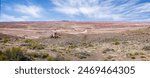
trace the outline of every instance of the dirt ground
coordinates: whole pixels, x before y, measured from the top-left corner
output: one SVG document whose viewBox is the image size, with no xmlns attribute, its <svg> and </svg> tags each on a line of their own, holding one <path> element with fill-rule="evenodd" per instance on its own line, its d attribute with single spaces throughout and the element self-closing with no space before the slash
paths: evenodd
<svg viewBox="0 0 150 78">
<path fill-rule="evenodd" d="M 25 51 L 28 56 L 32 58 L 32 60 L 49 61 L 73 61 L 71 60 L 78 61 L 149 61 L 150 59 L 150 22 L 96 22 L 60 22 L 55 21 L 51 22 L 0 22 L 0 51 L 6 55 L 7 59 L 6 58 L 3 60 L 10 60 L 8 56 L 5 52 L 9 49 L 13 47 L 17 47 L 21 48 L 21 51 Z M 19 61 L 18 60 L 14 58 L 11 59 Z M 1 54 L 0 52 L 0 56 L 2 56 Z"/>
</svg>

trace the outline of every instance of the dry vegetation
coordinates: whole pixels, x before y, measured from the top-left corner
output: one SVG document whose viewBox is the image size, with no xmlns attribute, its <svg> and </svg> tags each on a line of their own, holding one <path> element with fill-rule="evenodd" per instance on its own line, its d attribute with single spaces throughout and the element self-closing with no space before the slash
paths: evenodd
<svg viewBox="0 0 150 78">
<path fill-rule="evenodd" d="M 59 32 L 55 31 L 54 33 L 50 32 L 49 31 L 49 35 L 47 35 L 47 32 L 45 32 L 46 36 L 42 36 L 38 38 L 31 38 L 22 36 L 22 37 L 18 35 L 14 36 L 14 34 L 1 34 L 4 32 L 1 32 L 0 37 L 0 60 L 19 61 L 38 61 L 36 60 L 43 61 L 70 61 L 74 60 L 81 61 L 79 60 L 86 61 L 101 61 L 118 61 L 122 60 L 127 61 L 149 61 L 150 59 L 150 27 L 143 27 L 143 28 L 132 30 L 128 30 L 116 33 L 115 32 L 105 33 L 86 33 L 71 34 L 73 33 Z M 3 26 L 0 27 L 5 27 L 4 29 L 2 28 L 0 30 L 4 30 L 8 27 L 2 25 L 6 24 L 0 24 Z M 43 32 L 38 31 L 36 33 L 44 35 Z M 25 31 L 26 29 L 26 25 L 25 27 L 24 25 L 20 27 L 24 29 Z M 32 28 L 37 26 L 33 24 Z M 9 26 L 8 28 L 12 28 L 14 26 Z M 70 24 L 75 26 L 73 22 Z M 57 26 L 57 24 L 51 24 L 53 25 Z M 20 29 L 18 26 L 15 28 Z M 67 26 L 66 29 L 68 27 L 68 23 L 67 22 Z M 99 27 L 96 24 L 95 27 Z M 30 35 L 35 32 L 30 33 Z M 15 23 L 15 24 L 19 25 L 16 23 Z M 62 27 L 61 25 L 60 28 Z"/>
</svg>

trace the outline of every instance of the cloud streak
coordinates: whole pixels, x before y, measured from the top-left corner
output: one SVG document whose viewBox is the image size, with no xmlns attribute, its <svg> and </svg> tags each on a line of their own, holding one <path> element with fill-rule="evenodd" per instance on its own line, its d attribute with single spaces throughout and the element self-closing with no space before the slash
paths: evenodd
<svg viewBox="0 0 150 78">
<path fill-rule="evenodd" d="M 34 5 L 28 5 L 30 6 L 24 5 L 15 5 L 14 7 L 15 9 L 14 10 L 19 12 L 25 14 L 35 17 L 40 17 L 41 16 L 41 12 L 44 10 L 42 8 Z"/>
<path fill-rule="evenodd" d="M 20 4 L 14 4 L 16 5 L 12 5 L 11 7 L 7 5 L 3 5 L 2 8 L 2 9 L 6 9 L 4 10 L 11 13 L 8 14 L 4 12 L 1 13 L 1 17 L 0 21 L 29 21 L 36 18 L 40 18 L 44 15 L 41 14 L 45 11 L 44 10 L 43 8 L 36 5 L 30 5 L 32 4 L 28 5 Z"/>
<path fill-rule="evenodd" d="M 140 0 L 49 0 L 55 5 L 54 10 L 60 13 L 65 14 L 69 16 L 75 16 L 73 17 L 82 16 L 94 19 L 102 20 L 106 20 L 121 21 L 150 21 L 149 19 L 150 17 L 150 2 L 143 3 L 139 3 Z"/>
<path fill-rule="evenodd" d="M 30 18 L 27 16 L 16 17 L 11 15 L 3 14 L 2 13 L 0 21 L 2 22 L 9 21 L 25 21 Z"/>
<path fill-rule="evenodd" d="M 66 19 L 70 20 L 95 21 L 150 21 L 150 2 L 145 2 L 141 0 L 48 0 L 44 1 L 40 0 L 19 0 L 18 2 L 14 2 L 17 0 L 2 0 L 1 8 L 0 21 L 23 21 L 35 21 L 40 20 L 38 21 L 45 20 L 50 20 L 54 19 L 61 20 Z"/>
</svg>

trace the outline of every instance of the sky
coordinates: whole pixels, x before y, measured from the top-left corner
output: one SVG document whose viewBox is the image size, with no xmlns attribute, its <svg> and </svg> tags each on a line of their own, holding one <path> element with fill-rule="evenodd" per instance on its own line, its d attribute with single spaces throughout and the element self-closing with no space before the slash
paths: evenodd
<svg viewBox="0 0 150 78">
<path fill-rule="evenodd" d="M 139 21 L 144 22 L 142 21 L 150 22 L 150 0 L 0 0 L 0 22 L 19 21 L 60 21 L 64 20 L 73 21 Z"/>
</svg>

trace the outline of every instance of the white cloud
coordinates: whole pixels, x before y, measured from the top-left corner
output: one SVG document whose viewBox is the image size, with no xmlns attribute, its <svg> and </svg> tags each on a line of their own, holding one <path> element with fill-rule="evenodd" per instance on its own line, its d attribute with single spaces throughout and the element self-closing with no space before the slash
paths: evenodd
<svg viewBox="0 0 150 78">
<path fill-rule="evenodd" d="M 78 16 L 82 15 L 86 17 L 99 19 L 103 20 L 103 19 L 107 20 L 122 21 L 132 20 L 133 21 L 142 20 L 142 18 L 145 22 L 145 20 L 149 20 L 150 16 L 150 2 L 142 3 L 137 3 L 141 0 L 49 0 L 55 5 L 54 9 L 56 10 L 54 11 L 62 12 L 60 13 L 67 14 L 69 16 Z"/>
<path fill-rule="evenodd" d="M 41 12 L 44 10 L 42 8 L 34 5 L 15 5 L 14 8 L 14 10 L 19 12 L 25 14 L 35 17 L 41 17 Z"/>
<path fill-rule="evenodd" d="M 142 5 L 139 5 L 141 6 L 135 9 L 139 12 L 150 12 L 150 3 L 146 3 Z"/>
<path fill-rule="evenodd" d="M 97 4 L 93 3 L 98 1 L 96 0 L 87 0 L 89 1 L 85 0 L 53 0 L 53 4 L 56 6 L 55 9 L 56 11 L 61 12 L 65 14 L 74 15 L 81 15 L 79 14 L 87 15 L 95 13 L 95 11 L 96 11 L 100 8 L 96 5 L 98 4 L 96 3 Z"/>
<path fill-rule="evenodd" d="M 17 17 L 5 14 L 2 14 L 1 17 L 0 21 L 2 22 L 5 21 L 26 21 L 30 18 L 27 16 L 25 16 Z"/>
<path fill-rule="evenodd" d="M 26 5 L 16 4 L 11 6 L 5 5 L 1 6 L 3 7 L 3 11 L 1 13 L 0 18 L 1 16 L 0 21 L 27 21 L 43 17 L 43 12 L 45 12 L 43 8 L 35 5 Z M 4 12 L 5 11 L 7 12 Z"/>
</svg>

